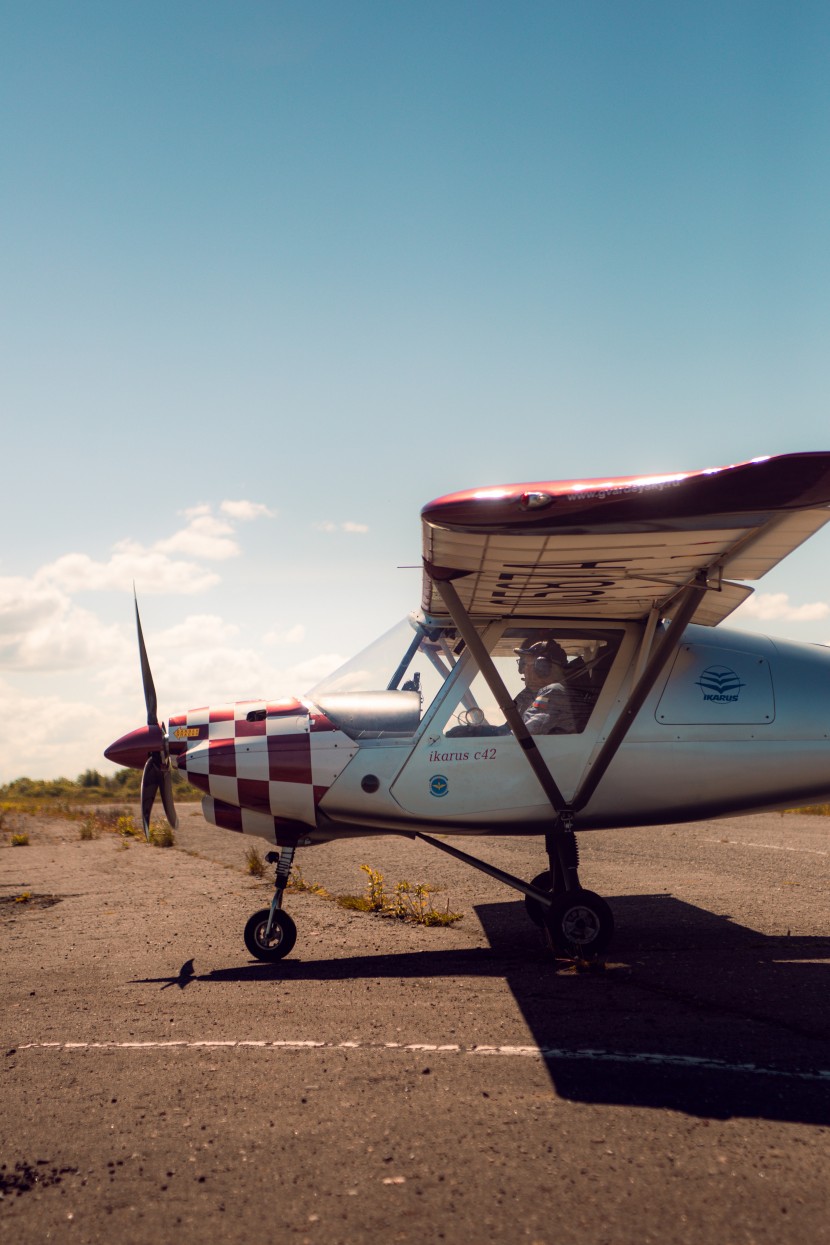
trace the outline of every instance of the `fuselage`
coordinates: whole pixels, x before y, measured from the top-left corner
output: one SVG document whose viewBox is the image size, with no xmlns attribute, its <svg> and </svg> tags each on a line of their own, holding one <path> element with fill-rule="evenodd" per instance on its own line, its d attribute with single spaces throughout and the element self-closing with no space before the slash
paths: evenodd
<svg viewBox="0 0 830 1245">
<path fill-rule="evenodd" d="M 204 794 L 204 816 L 215 825 L 275 841 L 316 842 L 345 835 L 438 829 L 446 833 L 536 833 L 549 824 L 552 810 L 514 735 L 493 723 L 493 708 L 481 709 L 480 674 L 469 652 L 453 656 L 451 645 L 433 629 L 418 650 L 410 643 L 391 676 L 374 676 L 363 689 L 343 677 L 300 699 L 240 702 L 203 707 L 170 717 L 167 736 L 171 763 Z M 718 627 L 690 626 L 643 704 L 593 796 L 576 817 L 577 830 L 691 820 L 758 809 L 830 800 L 830 648 L 774 640 Z M 622 711 L 642 663 L 643 627 L 626 623 L 573 634 L 571 653 L 593 654 L 594 669 L 582 679 L 585 712 L 579 733 L 536 736 L 536 744 L 566 799 L 571 799 Z M 148 728 L 117 740 L 106 753 L 116 762 L 141 766 L 159 738 Z M 487 631 L 491 651 L 511 657 L 513 640 L 496 625 Z"/>
</svg>

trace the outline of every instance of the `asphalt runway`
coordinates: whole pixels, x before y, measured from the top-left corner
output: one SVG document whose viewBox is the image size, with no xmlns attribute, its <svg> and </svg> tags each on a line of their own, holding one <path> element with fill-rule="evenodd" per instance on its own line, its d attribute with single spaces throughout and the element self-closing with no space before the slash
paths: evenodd
<svg viewBox="0 0 830 1245">
<path fill-rule="evenodd" d="M 0 933 L 4 959 L 0 1192 L 0 1229 L 8 1242 L 327 1242 L 526 1242 L 544 1245 L 697 1242 L 820 1245 L 830 1239 L 830 996 L 828 992 L 830 824 L 825 818 L 776 814 L 580 836 L 582 883 L 609 899 L 618 929 L 603 972 L 582 973 L 549 958 L 515 893 L 422 844 L 394 838 L 351 840 L 298 853 L 304 880 L 338 894 L 363 892 L 362 862 L 382 871 L 390 888 L 401 878 L 442 887 L 435 901 L 465 915 L 451 928 L 427 928 L 342 908 L 308 891 L 286 897 L 300 934 L 292 956 L 273 968 L 250 960 L 240 937 L 246 918 L 270 900 L 271 886 L 245 873 L 245 850 L 260 842 L 207 827 L 194 807 L 185 805 L 176 849 L 164 850 L 106 835 L 83 843 L 73 822 L 29 821 L 30 846 L 0 848 Z M 532 877 L 545 863 L 538 840 L 490 838 L 455 842 L 516 875 Z"/>
</svg>

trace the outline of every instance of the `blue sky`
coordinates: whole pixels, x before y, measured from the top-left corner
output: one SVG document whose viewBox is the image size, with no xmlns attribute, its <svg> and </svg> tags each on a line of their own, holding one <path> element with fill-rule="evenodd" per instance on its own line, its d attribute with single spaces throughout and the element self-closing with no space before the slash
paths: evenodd
<svg viewBox="0 0 830 1245">
<path fill-rule="evenodd" d="M 379 1 L 0 3 L 0 213 L 1 389 L 4 455 L 0 565 L 0 779 L 74 772 L 99 762 L 102 746 L 144 717 L 128 586 L 136 578 L 162 714 L 213 698 L 301 691 L 338 656 L 346 657 L 419 602 L 419 550 L 419 506 L 442 492 L 503 481 L 649 473 L 725 464 L 768 453 L 827 448 L 829 295 L 830 10 L 824 3 L 709 3 Z M 830 641 L 829 535 L 823 532 L 759 585 L 757 606 L 734 621 L 794 638 Z"/>
</svg>

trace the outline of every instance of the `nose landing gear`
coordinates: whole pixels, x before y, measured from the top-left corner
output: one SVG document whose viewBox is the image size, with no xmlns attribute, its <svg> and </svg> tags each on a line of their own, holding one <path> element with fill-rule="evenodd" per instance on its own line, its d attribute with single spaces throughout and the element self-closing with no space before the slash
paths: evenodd
<svg viewBox="0 0 830 1245">
<path fill-rule="evenodd" d="M 275 892 L 270 908 L 258 911 L 249 918 L 244 929 L 244 940 L 246 948 L 253 957 L 267 963 L 277 962 L 289 954 L 296 942 L 297 932 L 295 923 L 289 914 L 282 909 L 282 898 L 288 882 L 297 844 L 290 844 L 282 847 L 280 853 L 269 852 L 266 856 L 267 863 L 277 863 L 275 882 Z"/>
</svg>

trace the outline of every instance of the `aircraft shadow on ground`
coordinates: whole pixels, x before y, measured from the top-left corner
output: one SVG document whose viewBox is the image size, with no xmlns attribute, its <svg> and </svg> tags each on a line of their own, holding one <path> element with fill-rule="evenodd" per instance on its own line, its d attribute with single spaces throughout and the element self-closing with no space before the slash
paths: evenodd
<svg viewBox="0 0 830 1245">
<path fill-rule="evenodd" d="M 618 931 L 603 975 L 540 978 L 538 966 L 505 964 L 505 976 L 535 1040 L 544 1053 L 548 1070 L 559 1096 L 582 1102 L 671 1109 L 706 1118 L 750 1117 L 830 1125 L 830 1076 L 815 1075 L 828 1069 L 830 938 L 769 937 L 722 916 L 662 894 L 617 897 L 610 900 Z M 494 950 L 515 949 L 523 917 L 521 903 L 481 905 L 475 908 Z"/>
<path fill-rule="evenodd" d="M 254 964 L 199 974 L 188 960 L 176 977 L 143 979 L 164 988 L 228 982 L 501 977 L 508 983 L 559 1096 L 579 1102 L 670 1109 L 706 1118 L 750 1117 L 830 1125 L 830 1075 L 816 1075 L 828 1069 L 830 939 L 768 936 L 662 893 L 610 899 L 618 929 L 605 972 L 580 973 L 548 955 L 520 900 L 475 907 L 491 947 L 344 957 L 320 960 L 287 959 L 275 965 Z"/>
</svg>

